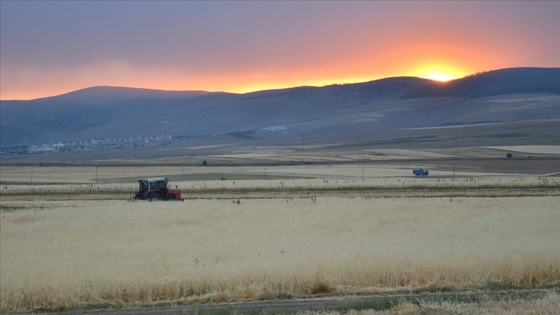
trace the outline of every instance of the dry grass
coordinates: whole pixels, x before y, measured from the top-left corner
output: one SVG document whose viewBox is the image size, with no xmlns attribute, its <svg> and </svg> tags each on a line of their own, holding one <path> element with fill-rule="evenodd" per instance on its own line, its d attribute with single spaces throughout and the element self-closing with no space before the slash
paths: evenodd
<svg viewBox="0 0 560 315">
<path fill-rule="evenodd" d="M 387 310 L 378 311 L 374 310 L 369 310 L 351 311 L 342 313 L 337 311 L 308 311 L 296 313 L 300 315 L 339 315 L 343 314 L 352 315 L 389 315 L 393 314 L 397 315 L 412 314 L 491 314 L 495 315 L 508 314 L 524 314 L 555 315 L 559 313 L 560 307 L 560 296 L 557 292 L 552 292 L 543 298 L 535 299 L 517 299 L 495 300 L 490 299 L 476 302 L 431 302 L 409 303 L 401 303 Z"/>
<path fill-rule="evenodd" d="M 524 146 L 501 146 L 487 147 L 490 148 L 499 149 L 504 151 L 508 150 L 510 151 L 523 153 L 544 154 L 549 154 L 560 155 L 560 145 L 548 145 L 536 146 L 526 145 Z"/>
<path fill-rule="evenodd" d="M 526 176 L 522 177 L 513 176 L 509 177 L 492 177 L 436 178 L 438 177 L 418 178 L 411 176 L 407 177 L 376 177 L 360 179 L 351 178 L 345 179 L 299 179 L 277 180 L 250 180 L 186 181 L 170 180 L 171 187 L 176 185 L 185 191 L 185 197 L 189 199 L 189 193 L 220 191 L 241 191 L 245 189 L 256 189 L 274 197 L 274 191 L 289 190 L 299 190 L 303 191 L 322 190 L 383 189 L 420 189 L 443 190 L 469 188 L 478 189 L 503 189 L 512 188 L 517 189 L 546 188 L 553 192 L 556 187 L 556 196 L 560 190 L 560 180 L 553 177 Z M 136 180 L 130 180 L 125 183 L 83 184 L 64 184 L 4 185 L 0 187 L 0 195 L 5 200 L 9 200 L 9 196 L 24 196 L 28 199 L 36 198 L 41 199 L 49 195 L 61 195 L 73 200 L 77 194 L 94 195 L 107 195 L 118 196 L 123 199 L 128 198 L 130 193 L 137 189 Z M 347 169 L 343 169 L 346 174 L 362 173 L 362 167 L 355 166 Z M 292 167 L 292 172 L 303 174 L 314 169 L 300 169 Z M 56 177 L 58 173 L 49 175 L 51 180 Z M 497 196 L 502 196 L 501 192 L 497 192 Z M 313 176 L 321 175 L 314 172 Z M 284 170 L 278 167 L 279 172 Z"/>
<path fill-rule="evenodd" d="M 446 185 L 450 183 L 454 185 L 464 185 L 466 181 L 479 184 L 500 185 L 528 183 L 543 183 L 538 175 L 533 176 L 468 172 L 457 172 L 457 178 L 451 178 L 454 172 L 432 169 L 432 175 L 443 176 L 447 177 L 432 177 L 417 179 L 412 175 L 411 166 L 407 165 L 400 166 L 347 164 L 317 165 L 266 166 L 212 167 L 186 166 L 156 166 L 144 167 L 122 166 L 22 166 L 0 165 L 0 194 L 6 187 L 11 189 L 11 184 L 18 186 L 26 186 L 30 184 L 34 186 L 70 185 L 87 186 L 93 185 L 100 186 L 110 184 L 116 185 L 121 184 L 135 185 L 138 179 L 156 176 L 169 176 L 174 184 L 178 184 L 184 187 L 193 183 L 218 180 L 222 177 L 227 178 L 225 185 L 231 185 L 232 181 L 230 176 L 239 177 L 248 176 L 264 178 L 265 174 L 270 178 L 274 176 L 283 176 L 306 179 L 293 179 L 297 182 L 307 185 L 306 180 L 320 184 L 327 180 L 332 181 L 328 186 L 341 185 L 346 185 L 345 182 L 363 182 L 359 185 L 375 185 L 396 184 L 401 185 L 405 182 L 411 184 L 418 183 L 430 185 Z M 268 181 L 246 181 L 261 184 Z M 560 181 L 556 181 L 554 185 L 560 185 Z M 551 183 L 556 179 L 549 177 Z M 284 183 L 291 183 L 290 179 Z"/>
<path fill-rule="evenodd" d="M 165 301 L 181 302 L 238 300 L 306 294 L 384 290 L 398 288 L 453 287 L 483 287 L 490 284 L 534 286 L 560 282 L 560 228 L 559 197 L 490 198 L 450 198 L 376 199 L 328 197 L 315 199 L 195 200 L 182 203 L 133 203 L 109 201 L 27 202 L 4 202 L 1 224 L 1 281 L 2 311 L 38 309 L 64 309 L 86 305 L 134 305 Z"/>
<path fill-rule="evenodd" d="M 5 182 L 43 184 L 41 183 L 71 184 L 89 184 L 122 181 L 121 179 L 130 179 L 157 176 L 161 176 L 167 174 L 182 174 L 183 170 L 182 167 L 162 166 L 143 167 L 125 166 L 114 167 L 102 166 L 22 166 L 0 165 L 0 181 Z M 129 180 L 129 182 L 135 183 L 135 180 Z M 198 169 L 193 167 L 191 169 Z"/>
</svg>

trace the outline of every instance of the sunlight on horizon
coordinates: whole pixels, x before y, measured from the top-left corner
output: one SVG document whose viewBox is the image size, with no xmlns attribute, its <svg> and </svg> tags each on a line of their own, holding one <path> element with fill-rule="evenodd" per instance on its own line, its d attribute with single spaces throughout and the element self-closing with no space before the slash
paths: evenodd
<svg viewBox="0 0 560 315">
<path fill-rule="evenodd" d="M 255 92 L 267 90 L 274 90 L 287 89 L 299 87 L 322 87 L 332 85 L 339 85 L 361 83 L 379 79 L 382 78 L 345 78 L 341 79 L 310 80 L 306 81 L 305 80 L 294 82 L 285 83 L 279 82 L 262 82 L 255 84 L 248 83 L 250 84 L 228 89 L 228 92 L 237 93 L 241 94 Z"/>
<path fill-rule="evenodd" d="M 241 94 L 249 93 L 267 90 L 278 90 L 299 87 L 322 87 L 332 85 L 340 85 L 361 83 L 394 77 L 405 76 L 412 76 L 442 82 L 458 79 L 467 76 L 465 72 L 453 67 L 439 64 L 430 64 L 417 68 L 407 73 L 404 71 L 399 74 L 384 73 L 368 77 L 367 75 L 342 77 L 338 78 L 331 77 L 323 79 L 317 78 L 306 79 L 302 78 L 301 80 L 293 79 L 286 82 L 279 80 L 274 80 L 268 81 L 263 79 L 259 80 L 250 79 L 243 83 L 240 79 L 237 84 L 229 82 L 226 79 L 221 85 L 211 84 L 205 81 L 194 84 L 189 88 L 185 88 L 171 81 L 171 82 L 148 84 L 128 84 L 124 83 L 104 84 L 110 86 L 120 86 L 132 88 L 138 88 L 173 91 L 198 90 L 213 92 L 223 92 Z M 66 89 L 58 89 L 51 91 L 25 91 L 8 95 L 5 93 L 0 94 L 0 100 L 30 100 L 40 98 L 56 96 L 89 87 L 90 86 L 79 86 Z M 104 85 L 102 84 L 92 84 L 91 86 Z"/>
<path fill-rule="evenodd" d="M 437 81 L 445 82 L 453 80 L 458 78 L 451 75 L 442 73 L 433 73 L 426 75 L 424 78 Z"/>
<path fill-rule="evenodd" d="M 443 64 L 427 64 L 416 69 L 412 71 L 412 74 L 421 78 L 423 78 L 436 81 L 445 82 L 465 77 L 467 75 L 464 71 L 457 68 L 456 67 Z"/>
</svg>

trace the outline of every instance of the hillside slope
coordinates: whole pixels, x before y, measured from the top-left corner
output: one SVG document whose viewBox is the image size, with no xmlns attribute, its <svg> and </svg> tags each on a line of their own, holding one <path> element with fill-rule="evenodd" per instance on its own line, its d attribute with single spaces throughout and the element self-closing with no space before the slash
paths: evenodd
<svg viewBox="0 0 560 315">
<path fill-rule="evenodd" d="M 63 141 L 124 136 L 135 134 L 170 134 L 174 137 L 187 137 L 223 134 L 239 135 L 242 131 L 251 138 L 273 138 L 304 135 L 318 136 L 366 131 L 373 132 L 407 128 L 430 127 L 486 122 L 500 122 L 551 119 L 560 119 L 560 68 L 519 68 L 492 71 L 445 83 L 410 77 L 390 78 L 363 83 L 320 87 L 305 87 L 262 91 L 244 94 L 212 93 L 196 91 L 165 91 L 111 87 L 96 87 L 77 91 L 58 96 L 28 101 L 4 101 L 0 103 L 0 146 L 30 145 Z"/>
<path fill-rule="evenodd" d="M 474 74 L 461 79 L 438 85 L 430 85 L 417 89 L 406 95 L 406 97 L 414 98 L 421 97 L 440 97 L 444 96 L 467 97 L 474 98 L 510 94 L 551 93 L 560 94 L 560 68 L 511 68 L 491 71 Z"/>
</svg>

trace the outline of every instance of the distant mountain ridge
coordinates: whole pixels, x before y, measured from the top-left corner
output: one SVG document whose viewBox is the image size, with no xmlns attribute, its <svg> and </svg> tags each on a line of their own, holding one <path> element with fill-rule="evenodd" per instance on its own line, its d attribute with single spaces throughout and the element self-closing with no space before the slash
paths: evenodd
<svg viewBox="0 0 560 315">
<path fill-rule="evenodd" d="M 237 94 L 218 92 L 190 91 L 168 91 L 104 86 L 87 88 L 56 96 L 27 101 L 0 101 L 0 146 L 31 145 L 63 141 L 121 136 L 136 134 L 170 134 L 174 137 L 187 137 L 223 134 L 238 135 L 250 130 L 252 138 L 272 138 L 307 135 L 322 135 L 351 133 L 364 131 L 375 132 L 400 129 L 450 125 L 486 121 L 514 121 L 546 119 L 560 119 L 560 96 L 560 68 L 512 68 L 481 73 L 445 83 L 413 77 L 397 77 L 352 84 L 332 85 L 321 87 L 301 87 Z M 534 95 L 539 94 L 554 96 L 531 101 L 534 97 L 512 97 L 511 95 Z"/>
<path fill-rule="evenodd" d="M 31 101 L 51 101 L 77 103 L 113 102 L 134 99 L 152 99 L 163 100 L 184 98 L 209 94 L 213 93 L 211 92 L 190 90 L 186 91 L 158 90 L 154 89 L 137 88 L 108 86 L 95 86 L 74 91 L 60 95 L 36 99 Z"/>
<path fill-rule="evenodd" d="M 471 97 L 480 97 L 519 93 L 553 93 L 560 94 L 560 68 L 510 68 L 479 73 L 438 85 L 431 85 L 417 89 L 406 95 L 406 97 L 414 98 L 421 97 L 439 97 L 448 96 Z"/>
<path fill-rule="evenodd" d="M 435 97 L 455 96 L 460 97 L 479 97 L 518 93 L 555 93 L 560 94 L 560 68 L 547 68 L 525 67 L 523 68 L 509 68 L 478 73 L 446 82 L 441 82 L 415 77 L 392 77 L 367 82 L 350 84 L 335 84 L 322 87 L 313 87 L 307 86 L 281 89 L 250 92 L 242 95 L 290 93 L 290 91 L 305 90 L 332 89 L 343 90 L 348 89 L 359 90 L 363 93 L 373 96 L 393 96 L 398 95 L 404 98 Z M 78 103 L 113 102 L 134 99 L 170 100 L 214 94 L 235 94 L 223 92 L 210 92 L 198 90 L 164 90 L 110 86 L 94 86 L 54 96 L 41 98 L 23 102 L 53 101 Z"/>
</svg>

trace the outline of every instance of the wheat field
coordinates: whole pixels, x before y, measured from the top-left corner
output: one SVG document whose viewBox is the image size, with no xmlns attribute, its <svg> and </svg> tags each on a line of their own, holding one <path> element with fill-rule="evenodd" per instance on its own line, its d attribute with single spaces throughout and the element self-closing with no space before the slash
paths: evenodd
<svg viewBox="0 0 560 315">
<path fill-rule="evenodd" d="M 130 306 L 166 301 L 193 303 L 200 301 L 228 301 L 323 293 L 377 292 L 387 290 L 442 287 L 479 288 L 492 284 L 530 286 L 557 284 L 560 280 L 560 208 L 560 197 L 460 198 L 349 198 L 332 196 L 306 199 L 190 200 L 186 202 L 166 203 L 111 201 L 6 201 L 2 202 L 0 283 L 3 312 L 44 309 L 64 309 L 95 305 Z"/>
</svg>

